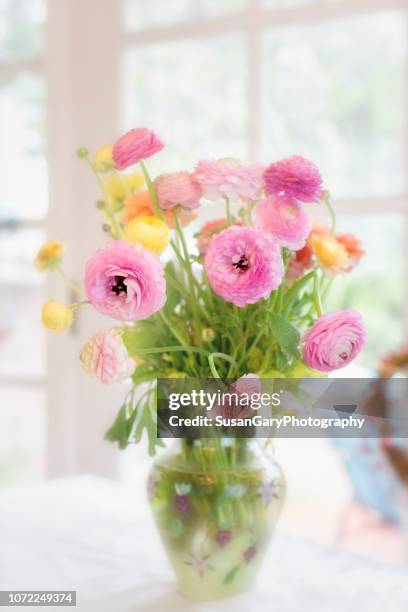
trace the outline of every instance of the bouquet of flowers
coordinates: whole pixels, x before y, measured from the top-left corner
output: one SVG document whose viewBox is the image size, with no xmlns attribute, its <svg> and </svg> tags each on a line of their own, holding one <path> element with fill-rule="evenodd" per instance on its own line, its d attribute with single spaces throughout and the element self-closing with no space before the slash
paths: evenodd
<svg viewBox="0 0 408 612">
<path fill-rule="evenodd" d="M 351 272 L 364 254 L 360 241 L 350 234 L 337 234 L 334 212 L 317 166 L 298 155 L 264 166 L 230 158 L 199 161 L 192 172 L 180 171 L 151 178 L 144 160 L 162 151 L 164 144 L 152 130 L 141 128 L 129 131 L 112 145 L 101 148 L 92 159 L 87 149 L 79 148 L 78 155 L 89 165 L 101 188 L 101 198 L 97 204 L 108 239 L 86 264 L 84 278 L 84 297 L 69 306 L 53 300 L 43 305 L 42 318 L 44 325 L 59 334 L 71 326 L 78 307 L 89 306 L 117 321 L 117 325 L 93 336 L 81 351 L 80 362 L 84 370 L 105 384 L 130 381 L 130 388 L 114 422 L 105 437 L 123 447 L 138 441 L 146 430 L 151 455 L 162 442 L 157 436 L 156 378 L 232 378 L 239 385 L 249 374 L 253 385 L 259 378 L 317 376 L 346 366 L 359 354 L 366 337 L 360 313 L 350 310 L 323 312 L 323 303 L 335 275 Z M 190 569 L 200 577 L 216 567 L 216 555 L 228 545 L 237 555 L 229 570 L 223 563 L 223 586 L 241 580 L 240 571 L 257 555 L 267 521 L 261 509 L 279 497 L 280 477 L 265 479 L 258 468 L 242 479 L 233 471 L 248 458 L 248 447 L 240 440 L 230 443 L 184 440 L 180 456 L 197 466 L 195 474 L 162 468 L 153 472 L 148 489 L 157 509 L 159 524 L 173 543 L 173 563 Z M 63 244 L 55 241 L 43 245 L 35 261 L 39 270 L 54 269 L 61 273 L 75 290 L 82 292 L 67 276 L 62 267 Z M 217 203 L 224 213 L 199 229 L 194 245 L 186 230 L 209 201 Z M 198 548 L 181 555 L 180 537 L 192 542 L 198 526 L 206 534 Z M 330 223 L 309 218 L 308 206 L 316 202 L 329 211 Z M 201 589 L 190 574 L 183 590 Z M 217 466 L 228 471 L 218 478 L 213 476 Z M 128 171 L 138 163 L 141 171 Z"/>
</svg>

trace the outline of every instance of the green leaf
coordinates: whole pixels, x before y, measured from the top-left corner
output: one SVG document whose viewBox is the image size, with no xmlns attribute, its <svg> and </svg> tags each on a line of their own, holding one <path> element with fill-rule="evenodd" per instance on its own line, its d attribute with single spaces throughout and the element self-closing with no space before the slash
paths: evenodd
<svg viewBox="0 0 408 612">
<path fill-rule="evenodd" d="M 223 582 L 224 584 L 228 584 L 232 582 L 235 578 L 240 568 L 240 566 L 238 565 L 234 567 L 225 575 Z"/>
<path fill-rule="evenodd" d="M 284 353 L 291 358 L 299 358 L 299 353 L 300 335 L 297 329 L 284 318 L 282 316 L 275 314 L 271 314 L 268 321 L 270 329 L 276 341 Z"/>
<path fill-rule="evenodd" d="M 151 325 L 147 326 L 138 326 L 136 327 L 130 327 L 125 329 L 123 333 L 123 340 L 130 356 L 136 356 L 140 349 L 152 348 L 162 345 L 162 336 L 159 329 L 156 327 Z"/>
<path fill-rule="evenodd" d="M 283 313 L 288 314 L 293 304 L 299 296 L 300 293 L 314 277 L 314 270 L 313 270 L 295 282 L 293 286 L 289 289 L 284 297 L 283 302 Z"/>
<path fill-rule="evenodd" d="M 161 376 L 161 371 L 156 369 L 152 368 L 150 364 L 146 363 L 143 363 L 136 367 L 134 374 L 132 375 L 132 379 L 136 386 L 142 383 L 154 380 Z"/>
<path fill-rule="evenodd" d="M 128 440 L 128 432 L 126 412 L 126 406 L 122 405 L 114 422 L 110 428 L 106 431 L 105 435 L 105 439 L 111 442 L 118 442 L 120 448 L 122 449 L 126 448 Z"/>
</svg>

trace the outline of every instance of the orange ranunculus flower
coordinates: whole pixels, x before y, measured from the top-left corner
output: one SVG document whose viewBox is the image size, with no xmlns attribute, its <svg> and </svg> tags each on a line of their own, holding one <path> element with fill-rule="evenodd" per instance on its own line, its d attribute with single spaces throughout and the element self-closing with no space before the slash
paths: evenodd
<svg viewBox="0 0 408 612">
<path fill-rule="evenodd" d="M 342 244 L 345 248 L 349 256 L 350 260 L 350 268 L 346 271 L 351 271 L 360 261 L 365 254 L 361 241 L 352 234 L 340 234 L 336 236 L 337 241 Z"/>
<path fill-rule="evenodd" d="M 136 192 L 127 196 L 124 201 L 124 209 L 120 218 L 121 223 L 125 224 L 137 217 L 142 216 L 153 216 L 154 213 L 149 194 L 147 190 Z"/>
<path fill-rule="evenodd" d="M 318 262 L 325 271 L 329 273 L 336 273 L 345 272 L 349 270 L 352 264 L 351 259 L 344 245 L 336 239 L 336 237 L 331 234 L 324 234 L 312 232 L 312 233 L 308 240 L 308 245 L 315 256 Z"/>
<path fill-rule="evenodd" d="M 136 192 L 126 197 L 124 203 L 125 206 L 120 218 L 120 222 L 124 224 L 140 216 L 155 216 L 154 209 L 148 191 L 144 190 L 145 191 Z M 194 212 L 177 206 L 177 212 L 179 216 L 180 223 L 182 227 L 186 226 L 198 216 Z M 170 229 L 175 229 L 175 209 L 168 209 L 170 210 L 163 211 L 166 222 Z"/>
</svg>

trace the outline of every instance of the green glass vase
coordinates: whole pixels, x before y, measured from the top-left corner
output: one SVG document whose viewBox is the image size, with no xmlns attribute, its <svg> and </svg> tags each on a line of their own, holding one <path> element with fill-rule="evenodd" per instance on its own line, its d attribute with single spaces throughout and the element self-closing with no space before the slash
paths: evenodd
<svg viewBox="0 0 408 612">
<path fill-rule="evenodd" d="M 148 483 L 148 494 L 157 525 L 171 564 L 176 574 L 179 590 L 184 596 L 197 601 L 207 601 L 225 598 L 251 590 L 268 547 L 284 501 L 285 491 L 285 481 L 281 470 L 263 441 L 256 440 L 227 438 L 207 440 L 178 440 L 154 462 L 150 473 Z"/>
</svg>

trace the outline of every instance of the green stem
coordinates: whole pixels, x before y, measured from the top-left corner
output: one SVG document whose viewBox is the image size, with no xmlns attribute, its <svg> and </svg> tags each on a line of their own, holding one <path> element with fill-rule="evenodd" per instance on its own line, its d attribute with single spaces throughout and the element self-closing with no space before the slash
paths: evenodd
<svg viewBox="0 0 408 612">
<path fill-rule="evenodd" d="M 330 197 L 330 195 L 327 191 L 324 198 L 324 202 L 329 212 L 331 220 L 331 233 L 334 235 L 336 231 L 336 214 L 331 204 Z"/>
<path fill-rule="evenodd" d="M 247 225 L 251 226 L 252 224 L 252 212 L 253 204 L 249 201 L 247 201 L 245 205 L 246 219 Z"/>
<path fill-rule="evenodd" d="M 211 372 L 214 378 L 220 378 L 220 376 L 216 368 L 214 361 L 214 355 L 212 354 L 208 356 L 208 361 Z"/>
<path fill-rule="evenodd" d="M 172 345 L 170 346 L 158 347 L 154 348 L 142 349 L 138 349 L 136 353 L 138 357 L 139 356 L 154 354 L 166 353 L 171 352 L 177 352 L 198 353 L 204 355 L 208 358 L 208 351 L 198 348 L 199 347 L 185 346 Z"/>
<path fill-rule="evenodd" d="M 70 305 L 72 309 L 76 309 L 83 305 L 92 303 L 88 300 L 82 300 L 84 301 L 77 302 Z"/>
<path fill-rule="evenodd" d="M 283 306 L 283 312 L 285 317 L 288 317 L 293 304 L 299 294 L 302 290 L 315 275 L 315 270 L 312 270 L 296 282 L 287 292 L 284 299 Z"/>
<path fill-rule="evenodd" d="M 217 358 L 222 359 L 231 363 L 233 363 L 233 359 L 228 355 L 219 352 L 215 352 L 208 355 L 208 362 L 210 367 L 211 373 L 212 373 L 214 378 L 220 378 L 220 376 L 215 366 L 215 364 L 214 359 Z"/>
<path fill-rule="evenodd" d="M 200 313 L 198 309 L 198 304 L 196 299 L 195 290 L 195 282 L 196 280 L 193 273 L 187 245 L 183 231 L 180 224 L 179 217 L 177 212 L 175 212 L 176 231 L 180 239 L 181 244 L 184 256 L 185 267 L 187 274 L 189 282 L 191 294 L 191 301 L 193 313 L 197 323 L 198 328 L 200 328 Z"/>
<path fill-rule="evenodd" d="M 105 205 L 104 210 L 112 223 L 115 238 L 120 239 L 122 234 L 122 231 L 112 208 L 110 198 L 106 191 L 104 184 L 97 171 L 96 171 L 88 157 L 87 156 L 86 160 L 92 172 L 96 178 L 101 189 L 104 197 Z"/>
<path fill-rule="evenodd" d="M 188 346 L 188 344 L 186 344 L 185 340 L 182 335 L 177 328 L 175 328 L 171 322 L 166 316 L 162 310 L 158 314 L 162 319 L 165 324 L 170 330 L 174 336 L 180 343 L 180 344 L 184 346 Z"/>
<path fill-rule="evenodd" d="M 326 299 L 327 295 L 329 292 L 331 288 L 334 281 L 334 280 L 333 276 L 332 278 L 328 279 L 328 281 L 325 288 L 323 289 L 322 294 L 322 301 Z"/>
<path fill-rule="evenodd" d="M 165 216 L 160 206 L 158 198 L 145 164 L 143 160 L 141 160 L 140 165 L 146 184 L 150 198 L 156 214 L 161 220 L 165 220 Z"/>
<path fill-rule="evenodd" d="M 172 287 L 181 293 L 186 297 L 187 296 L 187 292 L 185 286 L 180 283 L 169 275 L 168 275 L 166 279 L 166 280 L 168 284 L 174 286 Z"/>
<path fill-rule="evenodd" d="M 314 283 L 313 298 L 315 309 L 318 316 L 319 317 L 321 317 L 323 313 L 322 302 L 321 304 L 320 287 L 320 282 L 319 277 L 317 271 L 315 271 L 314 279 Z"/>
<path fill-rule="evenodd" d="M 79 285 L 69 278 L 63 269 L 59 264 L 55 268 L 69 288 L 73 291 L 77 293 L 82 294 L 82 290 Z"/>
<path fill-rule="evenodd" d="M 232 217 L 230 203 L 229 198 L 226 197 L 224 198 L 225 202 L 226 214 L 228 225 L 230 225 L 233 223 L 233 219 Z"/>
<path fill-rule="evenodd" d="M 194 273 L 189 279 L 187 272 L 187 266 L 185 261 L 175 241 L 173 239 L 170 244 L 182 269 L 186 272 L 189 282 L 192 280 L 195 288 L 202 299 L 207 302 L 206 297 L 204 292 L 198 283 L 197 279 L 195 278 Z M 190 294 L 190 298 L 192 297 Z"/>
</svg>

